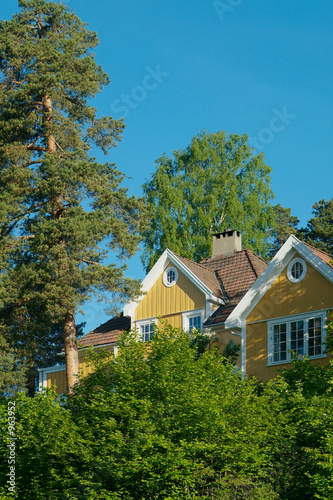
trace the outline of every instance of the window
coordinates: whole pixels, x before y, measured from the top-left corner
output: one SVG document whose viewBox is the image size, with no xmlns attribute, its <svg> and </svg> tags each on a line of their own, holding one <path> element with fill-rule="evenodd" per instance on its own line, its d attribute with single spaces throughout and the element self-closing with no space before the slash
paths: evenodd
<svg viewBox="0 0 333 500">
<path fill-rule="evenodd" d="M 191 312 L 183 313 L 183 329 L 186 331 L 190 333 L 193 329 L 197 329 L 202 330 L 203 326 L 204 316 L 204 312 L 203 308 L 198 310 L 192 311 Z"/>
<path fill-rule="evenodd" d="M 325 322 L 325 316 L 322 312 L 313 316 L 299 315 L 294 317 L 277 321 L 272 321 L 268 323 L 268 344 L 269 348 L 268 359 L 268 364 L 272 364 L 286 362 L 290 362 L 293 352 L 300 356 L 318 357 L 324 356 L 324 346 L 325 332 L 324 328 Z"/>
<path fill-rule="evenodd" d="M 163 282 L 165 286 L 170 287 L 174 285 L 177 281 L 178 277 L 178 270 L 174 267 L 169 267 L 164 271 L 163 278 Z"/>
<path fill-rule="evenodd" d="M 306 274 L 307 268 L 306 263 L 303 259 L 297 258 L 295 258 L 289 263 L 287 271 L 287 275 L 289 280 L 293 283 L 297 283 L 301 281 L 302 281 Z"/>
<path fill-rule="evenodd" d="M 139 334 L 139 340 L 145 342 L 149 341 L 153 338 L 156 327 L 157 321 L 156 317 L 152 319 L 137 322 L 137 326 Z"/>
</svg>

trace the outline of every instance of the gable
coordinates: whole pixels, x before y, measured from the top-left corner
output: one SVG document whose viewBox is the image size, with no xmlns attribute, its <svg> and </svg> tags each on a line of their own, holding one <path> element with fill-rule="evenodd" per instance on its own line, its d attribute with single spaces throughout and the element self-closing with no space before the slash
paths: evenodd
<svg viewBox="0 0 333 500">
<path fill-rule="evenodd" d="M 278 276 L 272 285 L 251 312 L 247 318 L 247 322 L 251 322 L 280 317 L 331 308 L 333 307 L 333 284 L 314 267 L 309 263 L 307 263 L 307 271 L 303 280 L 298 283 L 293 283 L 288 279 L 287 272 L 288 265 L 291 260 L 298 257 L 302 258 L 301 254 L 297 253 L 287 262 L 287 265 Z"/>
<path fill-rule="evenodd" d="M 178 270 L 178 278 L 176 284 L 170 287 L 165 286 L 163 282 L 163 271 L 159 276 L 153 285 L 139 303 L 135 311 L 135 320 L 139 320 L 143 319 L 170 315 L 204 307 L 206 299 L 205 294 L 198 289 L 189 278 L 186 277 L 182 271 Z"/>
<path fill-rule="evenodd" d="M 318 253 L 292 235 L 275 256 L 264 271 L 235 308 L 225 322 L 227 328 L 234 328 L 244 326 L 245 322 L 249 317 L 260 302 L 262 310 L 267 309 L 266 315 L 274 314 L 274 317 L 278 317 L 277 312 L 272 312 L 275 307 L 279 308 L 281 304 L 287 305 L 287 300 L 283 299 L 285 293 L 290 301 L 300 301 L 297 307 L 311 307 L 306 305 L 306 296 L 314 299 L 314 304 L 322 304 L 321 308 L 332 307 L 330 291 L 333 284 L 333 268 Z M 284 274 L 288 265 L 296 255 L 301 257 L 306 263 L 310 271 L 308 278 L 305 282 L 307 286 L 306 290 L 301 286 L 294 288 L 292 294 L 290 291 L 292 283 L 288 280 L 288 285 L 284 278 Z M 269 291 L 276 281 L 280 284 L 275 293 Z M 321 289 L 324 287 L 325 296 L 321 299 Z M 312 286 L 313 288 L 313 296 L 309 295 Z M 310 280 L 311 274 L 313 279 Z"/>
</svg>

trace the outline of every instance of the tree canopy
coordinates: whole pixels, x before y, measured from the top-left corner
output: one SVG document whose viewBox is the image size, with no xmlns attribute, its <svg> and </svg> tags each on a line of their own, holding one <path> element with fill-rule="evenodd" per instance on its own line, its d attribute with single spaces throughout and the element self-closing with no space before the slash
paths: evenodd
<svg viewBox="0 0 333 500">
<path fill-rule="evenodd" d="M 75 311 L 93 292 L 113 291 L 126 298 L 138 292 L 139 283 L 124 277 L 124 264 L 104 264 L 111 249 L 121 258 L 131 256 L 136 250 L 139 239 L 142 203 L 134 197 L 129 197 L 126 189 L 121 186 L 124 176 L 113 163 L 100 163 L 92 155 L 92 147 L 99 147 L 106 155 L 121 139 L 124 126 L 122 120 L 115 120 L 109 116 L 99 116 L 89 101 L 109 83 L 109 78 L 95 61 L 93 50 L 98 42 L 97 36 L 71 11 L 62 4 L 43 0 L 19 0 L 21 11 L 10 20 L 0 22 L 0 255 L 3 265 L 1 288 L 2 315 L 5 328 L 8 322 L 6 311 L 16 312 L 17 323 L 23 336 L 28 332 L 21 325 L 39 321 L 45 335 L 52 335 L 51 326 L 59 324 L 63 332 L 69 388 L 73 386 L 78 367 L 76 340 Z M 99 246 L 106 240 L 106 251 Z"/>
<path fill-rule="evenodd" d="M 333 490 L 332 371 L 332 366 L 316 366 L 305 360 L 295 359 L 293 367 L 265 385 L 241 377 L 216 348 L 212 348 L 198 355 L 197 347 L 191 349 L 189 335 L 166 324 L 158 327 L 151 342 L 138 342 L 134 334 L 130 333 L 122 338 L 117 358 L 112 355 L 92 355 L 91 361 L 95 366 L 95 372 L 82 380 L 73 395 L 65 399 L 57 399 L 52 392 L 41 393 L 32 399 L 20 394 L 15 401 L 17 462 L 16 467 L 16 497 L 28 500 L 47 500 L 51 498 L 132 500 L 155 499 L 294 500 L 331 499 Z M 0 498 L 8 498 L 8 455 L 7 440 L 0 441 Z M 0 400 L 0 429 L 3 436 L 7 435 L 8 403 Z"/>
<path fill-rule="evenodd" d="M 252 249 L 261 255 L 265 255 L 267 248 L 266 236 L 272 222 L 272 213 L 271 202 L 273 195 L 270 185 L 271 168 L 265 164 L 263 154 L 255 154 L 254 149 L 249 146 L 247 135 L 228 135 L 224 132 L 210 133 L 204 131 L 194 137 L 187 148 L 174 151 L 172 156 L 163 156 L 156 161 L 156 169 L 151 178 L 144 184 L 143 188 L 146 199 L 150 223 L 144 234 L 144 246 L 143 261 L 148 271 L 166 248 L 194 260 L 198 261 L 211 255 L 212 233 L 230 229 L 242 231 L 244 246 Z"/>
<path fill-rule="evenodd" d="M 273 207 L 273 216 L 274 220 L 273 225 L 271 240 L 271 245 L 270 250 L 268 256 L 272 258 L 283 245 L 290 235 L 294 234 L 297 235 L 298 231 L 297 227 L 299 222 L 296 216 L 291 216 L 291 208 L 285 208 L 280 205 L 282 204 L 278 204 Z"/>
<path fill-rule="evenodd" d="M 299 237 L 308 243 L 332 255 L 333 255 L 333 198 L 327 201 L 323 199 L 313 205 L 313 210 L 312 212 L 314 216 L 309 220 L 306 228 L 302 228 L 299 233 Z"/>
</svg>

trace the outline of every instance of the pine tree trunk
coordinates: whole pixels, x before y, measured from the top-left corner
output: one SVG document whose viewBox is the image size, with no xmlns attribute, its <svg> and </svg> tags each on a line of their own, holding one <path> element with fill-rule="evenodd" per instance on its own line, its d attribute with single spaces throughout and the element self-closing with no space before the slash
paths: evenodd
<svg viewBox="0 0 333 500">
<path fill-rule="evenodd" d="M 75 315 L 74 310 L 67 310 L 63 319 L 63 329 L 66 367 L 67 390 L 69 394 L 73 393 L 74 384 L 78 381 L 79 369 L 79 361 L 76 337 Z M 46 119 L 47 141 L 47 152 L 56 153 L 57 149 L 57 145 L 56 140 L 52 132 L 53 110 L 52 102 L 50 96 L 46 95 L 43 100 L 44 111 Z M 57 219 L 61 218 L 63 213 L 63 198 L 62 193 L 58 192 L 56 195 L 52 203 L 52 218 Z M 65 274 L 68 272 L 66 258 L 65 256 L 62 266 L 62 270 Z M 60 245 L 61 249 L 63 246 L 63 252 L 66 253 L 65 246 L 65 240 Z"/>
<path fill-rule="evenodd" d="M 77 345 L 76 338 L 76 333 L 75 316 L 74 311 L 67 311 L 64 317 L 63 326 L 64 341 L 65 347 L 66 370 L 67 388 L 68 394 L 72 394 L 74 385 L 78 381 L 79 371 L 79 362 Z"/>
</svg>

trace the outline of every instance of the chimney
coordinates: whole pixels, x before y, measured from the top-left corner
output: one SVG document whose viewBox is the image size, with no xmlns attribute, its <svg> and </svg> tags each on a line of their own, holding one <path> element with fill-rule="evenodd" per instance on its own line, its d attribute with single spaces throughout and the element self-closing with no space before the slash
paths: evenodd
<svg viewBox="0 0 333 500">
<path fill-rule="evenodd" d="M 242 250 L 242 237 L 240 232 L 235 230 L 227 230 L 221 233 L 217 233 L 213 234 L 213 242 L 212 257 L 221 255 L 225 256 L 232 255 L 234 252 Z"/>
</svg>

